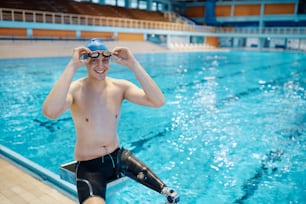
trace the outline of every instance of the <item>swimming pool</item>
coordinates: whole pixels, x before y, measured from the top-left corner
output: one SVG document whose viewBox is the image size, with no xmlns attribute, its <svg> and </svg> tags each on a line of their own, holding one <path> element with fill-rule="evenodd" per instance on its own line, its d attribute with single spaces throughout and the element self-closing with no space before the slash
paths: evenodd
<svg viewBox="0 0 306 204">
<path fill-rule="evenodd" d="M 167 99 L 166 105 L 159 109 L 143 107 L 124 102 L 121 116 L 119 133 L 122 145 L 131 150 L 146 163 L 168 184 L 179 192 L 183 203 L 303 203 L 306 199 L 306 168 L 305 164 L 306 148 L 306 53 L 294 53 L 254 51 L 169 53 L 151 54 L 140 54 L 136 56 L 161 88 Z M 60 165 L 73 160 L 73 150 L 75 135 L 70 113 L 66 112 L 62 117 L 54 121 L 46 119 L 41 113 L 41 105 L 45 97 L 61 73 L 69 59 L 68 57 L 54 58 L 0 59 L 2 78 L 0 84 L 1 114 L 0 143 L 57 174 Z M 138 184 L 131 182 L 128 186 L 119 192 L 116 203 L 164 203 L 164 197 Z M 112 64 L 110 76 L 121 77 L 135 81 L 135 77 L 125 68 Z M 76 78 L 87 75 L 84 67 L 77 73 Z"/>
</svg>

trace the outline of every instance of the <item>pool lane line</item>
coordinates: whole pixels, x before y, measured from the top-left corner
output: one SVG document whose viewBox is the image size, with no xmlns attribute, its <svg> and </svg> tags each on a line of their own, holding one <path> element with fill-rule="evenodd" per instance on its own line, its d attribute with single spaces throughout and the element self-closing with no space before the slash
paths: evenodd
<svg viewBox="0 0 306 204">
<path fill-rule="evenodd" d="M 242 186 L 242 189 L 244 193 L 240 198 L 235 200 L 233 203 L 238 204 L 242 204 L 248 199 L 254 195 L 257 190 L 259 185 L 261 182 L 264 175 L 270 173 L 274 174 L 278 169 L 277 165 L 275 165 L 276 162 L 280 162 L 283 154 L 283 151 L 278 150 L 276 151 L 270 150 L 269 153 L 265 154 L 266 158 L 262 160 L 260 169 L 257 169 L 256 174 L 252 177 L 246 180 Z"/>
<path fill-rule="evenodd" d="M 39 126 L 43 127 L 50 131 L 51 132 L 55 132 L 56 130 L 62 128 L 57 124 L 63 121 L 65 122 L 66 121 L 72 121 L 72 118 L 71 117 L 67 117 L 65 118 L 61 118 L 56 120 L 52 120 L 42 121 L 38 119 L 33 119 L 33 121 L 39 124 Z"/>
</svg>

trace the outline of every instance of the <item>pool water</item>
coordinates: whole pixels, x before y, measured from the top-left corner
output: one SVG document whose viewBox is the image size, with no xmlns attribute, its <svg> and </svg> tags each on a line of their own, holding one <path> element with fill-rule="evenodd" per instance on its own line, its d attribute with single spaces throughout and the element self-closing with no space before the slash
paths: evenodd
<svg viewBox="0 0 306 204">
<path fill-rule="evenodd" d="M 167 184 L 177 190 L 183 204 L 208 203 L 305 203 L 306 197 L 306 69 L 306 53 L 299 53 L 244 51 L 143 54 L 135 55 L 161 88 L 167 99 L 166 105 L 158 109 L 139 106 L 125 101 L 122 109 L 119 132 L 122 146 L 128 148 L 146 163 Z M 58 173 L 60 165 L 73 160 L 73 151 L 75 140 L 75 133 L 69 110 L 57 120 L 50 120 L 41 115 L 41 106 L 44 99 L 62 72 L 69 59 L 69 57 L 53 58 L 1 59 L 0 101 L 1 105 L 0 143 L 53 172 Z M 130 182 L 127 187 L 119 191 L 115 203 L 165 203 L 164 197 L 134 182 Z M 128 69 L 119 65 L 111 64 L 110 76 L 128 79 L 138 84 L 133 75 Z M 82 68 L 77 73 L 75 78 L 86 76 L 86 69 Z"/>
</svg>

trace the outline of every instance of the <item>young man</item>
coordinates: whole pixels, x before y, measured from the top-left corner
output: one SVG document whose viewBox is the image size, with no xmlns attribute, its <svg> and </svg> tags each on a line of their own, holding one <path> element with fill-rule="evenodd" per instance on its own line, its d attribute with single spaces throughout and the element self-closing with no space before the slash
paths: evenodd
<svg viewBox="0 0 306 204">
<path fill-rule="evenodd" d="M 123 174 L 130 177 L 152 189 L 160 193 L 165 194 L 168 203 L 176 203 L 180 200 L 177 193 L 169 188 L 146 166 L 127 150 L 119 147 L 119 137 L 117 134 L 117 128 L 122 101 L 126 99 L 134 103 L 146 106 L 159 107 L 165 103 L 165 99 L 158 86 L 146 72 L 133 55 L 129 49 L 125 48 L 115 48 L 112 52 L 108 51 L 102 41 L 98 39 L 92 39 L 86 47 L 75 48 L 71 59 L 61 76 L 47 97 L 43 105 L 43 114 L 48 117 L 54 119 L 58 117 L 69 108 L 70 108 L 76 131 L 77 137 L 75 148 L 77 190 L 80 203 L 84 204 L 95 203 L 105 203 L 106 184 L 109 181 L 119 177 Z M 110 59 L 114 62 L 128 67 L 135 75 L 142 87 L 142 89 L 127 80 L 110 78 L 106 76 L 110 68 Z M 75 73 L 83 64 L 87 66 L 88 76 L 72 82 Z"/>
</svg>

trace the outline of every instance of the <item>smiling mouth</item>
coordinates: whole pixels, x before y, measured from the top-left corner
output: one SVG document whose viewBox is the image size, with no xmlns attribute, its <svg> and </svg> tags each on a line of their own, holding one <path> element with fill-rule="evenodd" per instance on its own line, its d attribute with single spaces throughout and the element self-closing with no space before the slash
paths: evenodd
<svg viewBox="0 0 306 204">
<path fill-rule="evenodd" d="M 105 69 L 103 70 L 98 70 L 100 71 L 96 70 L 94 71 L 99 74 L 103 74 L 106 70 Z"/>
</svg>

